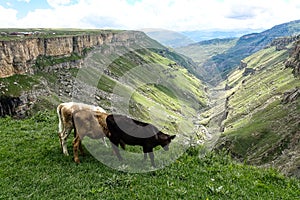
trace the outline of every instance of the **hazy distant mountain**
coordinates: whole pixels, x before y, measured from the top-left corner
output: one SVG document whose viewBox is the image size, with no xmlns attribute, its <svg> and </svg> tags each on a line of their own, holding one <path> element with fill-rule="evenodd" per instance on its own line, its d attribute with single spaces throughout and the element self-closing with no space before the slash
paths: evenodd
<svg viewBox="0 0 300 200">
<path fill-rule="evenodd" d="M 206 30 L 188 31 L 178 32 L 169 30 L 161 29 L 143 29 L 142 31 L 144 32 L 150 37 L 156 40 L 162 44 L 166 46 L 175 48 L 180 47 L 186 46 L 197 42 L 208 40 L 219 38 L 219 39 L 226 38 L 237 38 L 242 36 L 243 35 L 251 33 L 263 31 L 261 30 L 248 29 L 238 30 L 223 31 L 219 30 Z"/>
<path fill-rule="evenodd" d="M 193 72 L 197 73 L 195 75 L 203 80 L 207 80 L 208 82 L 207 77 L 210 81 L 211 80 L 212 74 L 219 74 L 216 66 L 212 66 L 208 69 L 203 66 L 206 62 L 214 56 L 225 53 L 227 51 L 235 45 L 238 39 L 239 38 L 226 38 L 222 39 L 215 39 L 207 40 L 191 44 L 187 46 L 175 48 L 175 50 L 179 53 L 189 57 L 198 65 Z M 222 77 L 217 77 L 220 78 Z"/>
<path fill-rule="evenodd" d="M 223 75 L 223 77 L 227 75 L 234 68 L 239 65 L 241 60 L 246 57 L 264 48 L 269 44 L 275 39 L 281 37 L 292 36 L 300 34 L 300 20 L 296 20 L 298 21 L 294 21 L 274 26 L 270 29 L 264 31 L 260 33 L 254 33 L 245 35 L 239 38 L 235 45 L 229 49 L 225 53 L 217 55 L 211 58 L 206 65 L 209 66 L 209 62 L 215 66 L 218 66 L 218 68 Z"/>
<path fill-rule="evenodd" d="M 209 40 L 217 38 L 231 38 L 240 37 L 243 35 L 256 32 L 260 32 L 264 30 L 261 29 L 245 29 L 241 30 L 230 30 L 226 31 L 218 30 L 204 30 L 188 31 L 180 32 L 184 35 L 195 41 L 200 42 L 200 41 Z"/>
<path fill-rule="evenodd" d="M 142 31 L 146 33 L 151 38 L 156 40 L 162 44 L 169 47 L 176 47 L 185 46 L 196 42 L 185 35 L 181 33 L 173 31 L 162 29 L 143 29 Z"/>
<path fill-rule="evenodd" d="M 239 65 L 241 60 L 246 57 L 264 48 L 269 44 L 275 39 L 281 37 L 291 36 L 295 35 L 300 34 L 300 20 L 294 21 L 278 25 L 277 25 L 272 28 L 259 33 L 253 33 L 244 35 L 237 39 L 235 43 L 222 41 L 223 42 L 218 41 L 218 46 L 210 41 L 206 42 L 205 41 L 177 49 L 181 53 L 191 58 L 195 59 L 195 55 L 198 59 L 199 67 L 202 70 L 196 70 L 200 72 L 204 70 L 208 72 L 209 76 L 205 76 L 207 81 L 213 84 L 218 82 L 225 78 L 229 73 Z M 203 59 L 204 53 L 208 54 L 211 50 L 212 54 L 206 56 L 205 60 L 199 59 L 201 55 Z M 202 51 L 195 52 L 196 49 L 200 50 Z M 190 47 L 193 51 L 189 50 Z M 225 49 L 224 47 L 224 43 L 225 42 Z M 212 73 L 217 72 L 219 73 Z"/>
</svg>

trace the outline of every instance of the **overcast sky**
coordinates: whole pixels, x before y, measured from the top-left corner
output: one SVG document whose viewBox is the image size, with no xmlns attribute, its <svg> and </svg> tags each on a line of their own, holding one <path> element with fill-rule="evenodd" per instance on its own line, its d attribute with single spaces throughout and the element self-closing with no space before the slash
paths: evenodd
<svg viewBox="0 0 300 200">
<path fill-rule="evenodd" d="M 0 28 L 20 27 L 25 28 L 31 27 L 36 28 L 102 28 L 125 29 L 160 28 L 178 31 L 213 29 L 232 30 L 248 28 L 255 29 L 267 29 L 279 24 L 300 19 L 300 0 L 200 0 L 0 0 Z"/>
</svg>

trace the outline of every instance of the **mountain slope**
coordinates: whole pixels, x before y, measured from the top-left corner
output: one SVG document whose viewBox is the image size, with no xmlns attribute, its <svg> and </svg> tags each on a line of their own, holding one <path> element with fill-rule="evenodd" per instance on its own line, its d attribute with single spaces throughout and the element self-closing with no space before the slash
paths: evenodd
<svg viewBox="0 0 300 200">
<path fill-rule="evenodd" d="M 178 32 L 168 30 L 158 29 L 145 29 L 141 31 L 145 32 L 149 37 L 150 37 L 156 40 L 162 44 L 168 47 L 173 47 L 173 48 L 187 45 L 196 42 L 185 35 Z"/>
<path fill-rule="evenodd" d="M 223 77 L 224 77 L 233 69 L 238 66 L 241 60 L 246 57 L 262 49 L 267 46 L 270 42 L 279 37 L 291 36 L 296 35 L 300 33 L 300 20 L 296 20 L 298 21 L 294 21 L 274 26 L 273 28 L 267 30 L 260 33 L 249 34 L 244 36 L 240 37 L 235 46 L 234 46 L 224 53 L 219 55 L 214 56 L 213 58 L 208 61 L 208 63 L 212 63 L 216 64 L 221 72 Z"/>
<path fill-rule="evenodd" d="M 196 63 L 198 67 L 195 67 L 194 74 L 199 77 L 206 82 L 210 83 L 213 76 L 210 74 L 214 74 L 216 78 L 219 73 L 221 78 L 221 75 L 218 68 L 214 65 L 210 65 L 209 67 L 204 67 L 209 59 L 211 59 L 215 56 L 224 53 L 229 49 L 235 45 L 238 39 L 236 38 L 228 38 L 224 39 L 216 39 L 208 40 L 188 45 L 188 46 L 181 47 L 175 48 L 176 52 L 185 55 L 189 57 Z"/>
<path fill-rule="evenodd" d="M 215 39 L 217 38 L 221 39 L 230 38 L 237 38 L 242 36 L 243 35 L 255 32 L 261 32 L 262 30 L 247 29 L 243 29 L 241 30 L 206 30 L 192 31 L 188 31 L 180 32 L 183 34 L 187 36 L 193 40 L 197 42 L 198 42 Z"/>
<path fill-rule="evenodd" d="M 224 132 L 218 143 L 217 148 L 226 149 L 232 153 L 232 155 L 239 159 L 251 164 L 271 166 L 279 168 L 284 173 L 300 177 L 299 165 L 300 161 L 300 151 L 298 143 L 300 136 L 299 125 L 300 117 L 300 99 L 296 97 L 299 92 L 300 84 L 299 77 L 294 75 L 291 68 L 286 68 L 286 62 L 289 57 L 289 51 L 291 51 L 291 45 L 288 45 L 286 49 L 280 50 L 275 46 L 263 49 L 252 55 L 244 59 L 239 69 L 230 74 L 226 82 L 227 94 L 224 115 L 223 128 Z"/>
<path fill-rule="evenodd" d="M 197 124 L 198 112 L 207 106 L 207 96 L 204 90 L 204 84 L 181 65 L 189 66 L 188 60 L 175 52 L 171 52 L 165 47 L 141 32 L 121 32 L 116 34 L 107 42 L 91 47 L 86 54 L 74 58 L 68 55 L 38 57 L 31 66 L 33 74 L 18 74 L 5 78 L 0 79 L 1 92 L 0 105 L 0 113 L 13 115 L 26 116 L 28 112 L 34 112 L 38 110 L 53 108 L 63 101 L 77 101 L 100 105 L 110 112 L 116 112 L 132 116 L 141 120 L 150 122 L 154 120 L 155 124 L 163 129 L 167 133 L 174 134 L 178 133 L 183 138 L 193 138 L 197 139 L 194 128 L 194 122 Z M 58 44 L 57 49 L 62 49 Z"/>
<path fill-rule="evenodd" d="M 233 43 L 228 43 L 228 45 L 225 49 L 221 43 L 220 49 L 215 48 L 213 42 L 211 48 L 208 44 L 207 48 L 202 49 L 203 44 L 199 43 L 199 48 L 192 45 L 181 48 L 177 51 L 187 56 L 199 61 L 198 68 L 197 72 L 202 73 L 206 73 L 206 79 L 205 81 L 213 85 L 215 85 L 225 79 L 226 77 L 231 71 L 239 66 L 241 60 L 264 48 L 270 44 L 273 40 L 279 37 L 293 36 L 300 33 L 300 20 L 290 22 L 286 23 L 275 26 L 272 28 L 262 32 L 258 33 L 253 33 L 242 36 L 238 40 Z M 216 49 L 215 51 L 211 52 L 210 53 L 209 49 Z M 207 54 L 206 58 L 201 55 L 206 55 Z"/>
</svg>

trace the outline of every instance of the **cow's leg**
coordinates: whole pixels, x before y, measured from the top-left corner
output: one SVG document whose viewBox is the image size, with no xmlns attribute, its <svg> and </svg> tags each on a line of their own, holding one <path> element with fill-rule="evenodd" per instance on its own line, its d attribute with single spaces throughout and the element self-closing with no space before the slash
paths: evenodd
<svg viewBox="0 0 300 200">
<path fill-rule="evenodd" d="M 66 146 L 66 136 L 65 129 L 63 129 L 63 131 L 59 133 L 58 134 L 60 142 L 61 149 L 63 153 L 63 154 L 68 155 L 68 152 L 65 146 Z"/>
<path fill-rule="evenodd" d="M 125 141 L 124 143 L 121 139 L 120 141 L 120 145 L 123 150 L 125 150 L 125 145 L 126 147 Z"/>
<path fill-rule="evenodd" d="M 156 167 L 155 163 L 154 162 L 154 155 L 152 150 L 150 153 L 149 151 L 149 155 L 151 162 L 152 166 L 155 167 Z"/>
<path fill-rule="evenodd" d="M 68 156 L 69 154 L 67 148 L 67 139 L 70 133 L 72 128 L 68 128 L 64 129 L 60 135 L 60 140 L 63 153 L 64 154 Z"/>
<path fill-rule="evenodd" d="M 79 148 L 82 156 L 86 155 L 85 154 L 83 149 L 81 139 L 79 143 Z"/>
<path fill-rule="evenodd" d="M 144 160 L 145 162 L 147 158 L 147 154 L 149 153 L 144 153 Z"/>
<path fill-rule="evenodd" d="M 82 145 L 82 139 L 84 138 L 80 138 L 80 136 L 77 131 L 76 127 L 74 125 L 74 133 L 73 148 L 74 146 L 74 142 L 78 140 L 76 140 L 77 136 L 79 139 L 77 151 L 78 151 L 78 147 L 81 153 L 81 155 L 85 156 L 83 155 L 85 155 L 84 152 Z M 74 149 L 73 150 L 74 152 Z M 78 153 L 77 154 L 78 156 Z"/>
<path fill-rule="evenodd" d="M 111 147 L 112 145 L 113 150 L 117 156 L 120 162 L 121 161 L 123 160 L 120 154 L 118 146 L 118 143 L 111 142 Z"/>
<path fill-rule="evenodd" d="M 107 143 L 106 142 L 105 137 L 102 137 L 103 142 L 106 148 L 107 147 L 108 147 Z"/>
<path fill-rule="evenodd" d="M 61 150 L 63 151 L 62 140 L 62 136 L 61 138 L 62 133 L 58 132 L 59 141 L 60 141 Z"/>
<path fill-rule="evenodd" d="M 143 147 L 144 156 L 144 160 L 146 160 L 147 156 L 147 152 L 148 153 L 151 161 L 152 166 L 155 167 L 156 167 L 155 162 L 154 164 L 154 159 L 153 148 L 147 147 Z"/>
<path fill-rule="evenodd" d="M 80 161 L 78 155 L 78 150 L 80 147 L 80 142 L 81 144 L 80 137 L 77 135 L 73 141 L 73 148 L 74 160 L 76 163 L 80 163 Z"/>
<path fill-rule="evenodd" d="M 146 147 L 143 146 L 144 157 L 144 161 L 146 161 L 148 152 L 147 151 Z"/>
</svg>

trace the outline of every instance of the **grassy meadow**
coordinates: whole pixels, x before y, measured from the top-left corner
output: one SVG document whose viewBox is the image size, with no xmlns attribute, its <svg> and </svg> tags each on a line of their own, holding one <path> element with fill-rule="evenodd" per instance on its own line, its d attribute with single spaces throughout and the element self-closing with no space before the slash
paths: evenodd
<svg viewBox="0 0 300 200">
<path fill-rule="evenodd" d="M 0 199 L 257 199 L 298 199 L 300 195 L 300 180 L 285 177 L 274 170 L 259 169 L 232 161 L 228 155 L 222 153 L 218 154 L 208 152 L 206 156 L 200 156 L 201 147 L 191 147 L 178 159 L 170 165 L 162 169 L 146 173 L 128 173 L 115 170 L 108 167 L 97 160 L 87 152 L 86 157 L 80 157 L 82 164 L 74 164 L 72 155 L 71 138 L 68 145 L 70 156 L 65 156 L 61 153 L 57 131 L 57 117 L 54 111 L 40 112 L 29 118 L 21 120 L 16 120 L 9 117 L 0 119 L 0 188 Z"/>
</svg>

